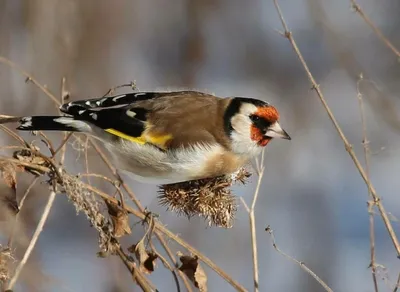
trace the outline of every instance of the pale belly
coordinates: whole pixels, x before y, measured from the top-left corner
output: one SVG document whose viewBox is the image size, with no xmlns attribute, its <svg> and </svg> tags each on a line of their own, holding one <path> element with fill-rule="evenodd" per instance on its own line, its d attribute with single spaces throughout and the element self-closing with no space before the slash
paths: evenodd
<svg viewBox="0 0 400 292">
<path fill-rule="evenodd" d="M 154 147 L 123 141 L 121 149 L 114 147 L 108 143 L 107 147 L 114 156 L 117 163 L 117 167 L 128 172 L 135 180 L 147 183 L 163 184 L 167 184 L 197 179 L 214 177 L 235 172 L 241 167 L 248 162 L 249 158 L 233 154 L 226 151 L 221 145 L 197 145 L 193 147 L 179 149 L 172 151 L 162 151 Z"/>
</svg>

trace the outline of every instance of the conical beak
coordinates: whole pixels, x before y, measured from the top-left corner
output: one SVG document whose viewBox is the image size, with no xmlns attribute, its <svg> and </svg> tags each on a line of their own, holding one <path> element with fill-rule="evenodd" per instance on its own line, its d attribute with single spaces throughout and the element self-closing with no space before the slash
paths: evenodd
<svg viewBox="0 0 400 292">
<path fill-rule="evenodd" d="M 279 138 L 284 139 L 291 140 L 291 138 L 287 132 L 283 129 L 282 128 L 278 122 L 276 122 L 270 126 L 267 130 L 265 134 L 265 136 L 273 138 Z"/>
</svg>

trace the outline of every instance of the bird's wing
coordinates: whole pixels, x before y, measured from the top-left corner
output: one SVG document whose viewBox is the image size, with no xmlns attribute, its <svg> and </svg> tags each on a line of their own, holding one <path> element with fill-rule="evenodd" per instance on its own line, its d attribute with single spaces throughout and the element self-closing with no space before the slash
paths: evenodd
<svg viewBox="0 0 400 292">
<path fill-rule="evenodd" d="M 114 96 L 104 97 L 74 101 L 67 103 L 63 104 L 60 108 L 61 111 L 70 115 L 70 111 L 75 109 L 78 107 L 97 110 L 117 107 L 121 107 L 136 103 L 140 101 L 155 99 L 163 94 L 162 93 L 154 92 L 138 92 L 132 93 L 118 95 Z"/>
<path fill-rule="evenodd" d="M 71 115 L 76 119 L 87 121 L 117 137 L 141 144 L 151 144 L 165 150 L 181 147 L 189 147 L 196 144 L 213 144 L 217 142 L 219 134 L 216 116 L 218 108 L 217 103 L 217 97 L 193 91 L 182 91 L 169 93 L 155 92 L 143 92 L 72 102 L 64 105 L 60 108 L 64 113 Z"/>
</svg>

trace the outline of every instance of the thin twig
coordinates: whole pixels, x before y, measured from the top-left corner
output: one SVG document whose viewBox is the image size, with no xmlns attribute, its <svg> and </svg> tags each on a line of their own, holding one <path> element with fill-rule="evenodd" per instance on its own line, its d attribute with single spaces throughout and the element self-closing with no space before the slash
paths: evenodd
<svg viewBox="0 0 400 292">
<path fill-rule="evenodd" d="M 31 182 L 28 186 L 22 197 L 18 206 L 19 211 L 18 214 L 16 214 L 13 225 L 12 231 L 8 241 L 8 247 L 10 247 L 12 246 L 18 222 L 21 210 L 27 197 L 31 190 L 37 182 L 39 178 L 39 176 L 35 177 L 34 177 Z"/>
<path fill-rule="evenodd" d="M 89 164 L 89 158 L 88 154 L 89 150 L 89 140 L 90 140 L 89 136 L 86 136 L 85 144 L 84 149 L 84 157 L 86 173 L 87 173 L 91 172 L 88 170 L 90 169 Z M 91 179 L 87 178 L 88 183 L 90 184 L 90 180 Z"/>
<path fill-rule="evenodd" d="M 61 154 L 60 161 L 60 165 L 64 165 L 66 154 L 66 143 L 68 140 L 70 136 L 71 138 L 72 133 L 64 132 L 64 137 L 61 144 L 52 156 L 53 158 L 56 154 L 57 152 L 61 147 Z M 68 95 L 68 93 L 66 89 L 66 79 L 64 76 L 61 81 L 61 89 L 60 94 L 61 104 L 63 104 Z M 58 109 L 59 114 L 61 115 L 61 111 Z"/>
<path fill-rule="evenodd" d="M 269 225 L 265 230 L 265 231 L 269 233 L 273 247 L 277 252 L 285 257 L 291 261 L 295 262 L 298 265 L 318 282 L 325 290 L 329 292 L 333 292 L 333 291 L 318 275 L 309 268 L 308 268 L 304 262 L 299 261 L 296 259 L 290 256 L 284 252 L 277 246 L 273 232 Z"/>
<path fill-rule="evenodd" d="M 253 271 L 254 289 L 255 292 L 259 291 L 259 280 L 258 259 L 256 231 L 255 208 L 262 180 L 264 173 L 264 152 L 263 150 L 260 161 L 257 158 L 256 163 L 256 170 L 258 174 L 258 179 L 251 206 L 251 207 L 248 206 L 242 197 L 240 198 L 249 216 L 250 229 L 252 246 Z"/>
<path fill-rule="evenodd" d="M 378 292 L 378 286 L 376 274 L 376 266 L 375 243 L 375 229 L 374 214 L 373 209 L 374 205 L 373 196 L 371 195 L 370 174 L 370 155 L 369 142 L 367 134 L 367 125 L 362 95 L 359 89 L 359 83 L 363 80 L 360 74 L 360 78 L 357 83 L 357 96 L 359 104 L 362 126 L 363 140 L 362 142 L 364 150 L 365 165 L 365 169 L 368 180 L 368 196 L 372 199 L 368 203 L 369 222 L 370 242 L 370 256 L 371 260 L 370 264 L 375 292 Z"/>
<path fill-rule="evenodd" d="M 156 291 L 158 290 L 154 288 L 154 285 L 150 283 L 148 279 L 136 268 L 134 264 L 129 261 L 126 255 L 123 251 L 122 248 L 116 249 L 118 254 L 125 265 L 130 271 L 132 275 L 133 278 L 141 288 L 144 292 L 149 292 Z"/>
<path fill-rule="evenodd" d="M 177 292 L 179 292 L 181 291 L 178 277 L 175 270 L 163 256 L 157 250 L 154 245 L 152 241 L 149 241 L 149 242 L 152 252 L 154 252 L 161 261 L 163 263 L 164 267 L 171 271 L 172 274 L 177 288 Z M 192 290 L 190 286 L 189 285 L 189 289 L 187 289 L 188 292 L 192 292 Z"/>
<path fill-rule="evenodd" d="M 61 105 L 60 102 L 55 95 L 50 92 L 46 87 L 42 85 L 31 75 L 15 63 L 4 57 L 0 56 L 0 62 L 5 64 L 14 69 L 18 71 L 25 77 L 26 77 L 26 82 L 31 82 L 36 86 L 56 103 L 56 105 Z"/>
<path fill-rule="evenodd" d="M 307 64 L 304 59 L 293 37 L 291 32 L 289 30 L 277 1 L 278 0 L 273 0 L 281 21 L 284 31 L 283 36 L 288 39 L 301 63 L 312 85 L 312 87 L 316 92 L 323 106 L 334 126 L 339 136 L 343 142 L 346 150 L 350 156 L 359 172 L 361 176 L 367 185 L 369 184 L 371 193 L 374 199 L 374 202 L 377 206 L 385 226 L 389 234 L 398 257 L 400 257 L 400 245 L 397 237 L 395 233 L 388 215 L 384 208 L 380 198 L 372 184 L 370 182 L 366 174 L 351 145 L 348 141 L 327 103 L 325 98 L 320 88 L 309 69 Z"/>
<path fill-rule="evenodd" d="M 104 97 L 106 97 L 112 94 L 118 89 L 125 87 L 129 87 L 134 91 L 138 90 L 137 86 L 135 81 L 131 81 L 130 83 L 126 84 L 119 85 L 109 89 L 103 96 Z"/>
<path fill-rule="evenodd" d="M 29 244 L 22 259 L 19 263 L 16 269 L 14 274 L 9 283 L 7 289 L 12 290 L 20 274 L 31 254 L 42 231 L 54 202 L 56 196 L 56 192 L 54 190 L 50 192 L 50 194 L 48 200 L 41 217 L 35 231 Z"/>
<path fill-rule="evenodd" d="M 377 36 L 399 59 L 400 61 L 400 53 L 399 51 L 390 41 L 382 32 L 372 21 L 363 11 L 359 5 L 357 4 L 355 0 L 350 0 L 353 8 L 361 17 L 374 32 Z"/>
<path fill-rule="evenodd" d="M 393 290 L 393 292 L 397 292 L 399 287 L 400 287 L 400 273 L 399 273 L 396 284 Z"/>
<path fill-rule="evenodd" d="M 47 136 L 46 134 L 41 131 L 40 130 L 38 134 L 42 137 L 42 142 L 44 143 L 51 153 L 51 156 L 54 157 L 55 153 L 54 147 L 51 141 Z"/>
<path fill-rule="evenodd" d="M 25 141 L 18 135 L 12 131 L 7 127 L 4 125 L 0 124 L 0 129 L 1 129 L 6 133 L 16 140 L 21 144 L 23 145 L 27 145 L 26 141 Z"/>
<path fill-rule="evenodd" d="M 56 150 L 55 150 L 53 155 L 52 156 L 53 159 L 57 153 L 63 148 L 69 139 L 73 134 L 73 132 L 68 132 L 68 134 L 67 132 L 65 136 L 64 134 L 64 138 Z"/>
</svg>

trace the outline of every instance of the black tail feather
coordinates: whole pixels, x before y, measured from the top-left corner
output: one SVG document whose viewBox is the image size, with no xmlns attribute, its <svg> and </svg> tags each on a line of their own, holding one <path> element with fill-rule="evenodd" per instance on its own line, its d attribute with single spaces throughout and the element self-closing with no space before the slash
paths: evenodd
<svg viewBox="0 0 400 292">
<path fill-rule="evenodd" d="M 19 130 L 30 131 L 42 130 L 47 131 L 82 131 L 85 126 L 84 122 L 80 121 L 77 121 L 72 117 L 48 116 L 33 116 L 29 117 L 24 117 L 19 120 L 20 125 L 16 128 Z"/>
</svg>

